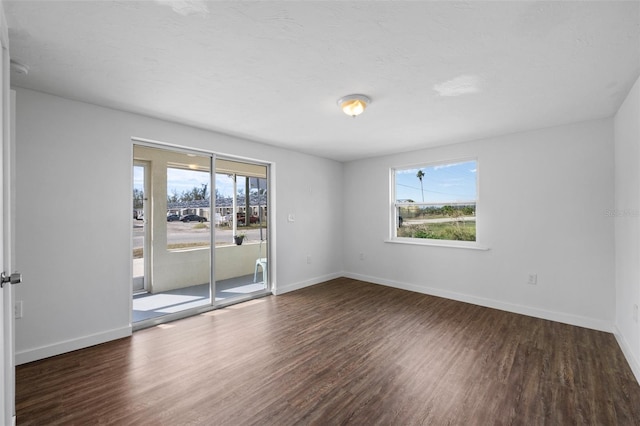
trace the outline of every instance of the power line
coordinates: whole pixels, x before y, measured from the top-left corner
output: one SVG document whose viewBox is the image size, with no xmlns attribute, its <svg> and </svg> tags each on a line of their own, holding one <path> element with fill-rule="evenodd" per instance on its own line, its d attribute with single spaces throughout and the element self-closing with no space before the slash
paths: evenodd
<svg viewBox="0 0 640 426">
<path fill-rule="evenodd" d="M 462 194 L 450 193 L 442 192 L 430 190 L 422 190 L 424 192 L 436 193 L 437 194 L 453 196 L 459 196 Z M 401 186 L 417 190 L 421 192 L 421 188 L 415 187 L 408 185 L 400 183 L 396 183 L 397 186 Z"/>
</svg>

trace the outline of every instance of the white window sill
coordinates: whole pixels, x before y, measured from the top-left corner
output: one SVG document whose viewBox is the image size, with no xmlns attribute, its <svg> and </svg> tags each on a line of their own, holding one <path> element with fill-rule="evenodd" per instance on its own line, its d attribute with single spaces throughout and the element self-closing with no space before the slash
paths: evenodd
<svg viewBox="0 0 640 426">
<path fill-rule="evenodd" d="M 383 241 L 387 243 L 399 244 L 414 245 L 427 246 L 451 248 L 486 251 L 490 250 L 490 247 L 483 246 L 475 242 L 454 241 L 444 240 L 423 239 L 409 238 L 397 238 L 395 239 L 388 239 Z"/>
</svg>

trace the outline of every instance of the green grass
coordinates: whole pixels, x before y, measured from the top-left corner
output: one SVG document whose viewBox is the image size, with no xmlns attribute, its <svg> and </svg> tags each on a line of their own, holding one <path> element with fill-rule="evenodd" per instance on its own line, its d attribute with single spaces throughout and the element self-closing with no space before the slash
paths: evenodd
<svg viewBox="0 0 640 426">
<path fill-rule="evenodd" d="M 193 242 L 189 243 L 178 243 L 168 244 L 167 247 L 168 250 L 175 250 L 193 248 L 209 247 L 210 246 L 209 242 Z"/>
<path fill-rule="evenodd" d="M 258 229 L 260 228 L 267 229 L 267 223 L 265 222 L 261 223 L 263 224 L 255 223 L 250 224 L 247 226 L 243 225 L 239 225 L 238 228 L 239 229 Z"/>
<path fill-rule="evenodd" d="M 475 221 L 469 221 L 470 222 L 446 223 L 422 224 L 416 225 L 408 225 L 398 228 L 397 237 L 411 238 L 436 239 L 441 240 L 472 241 L 476 241 L 476 228 Z"/>
</svg>

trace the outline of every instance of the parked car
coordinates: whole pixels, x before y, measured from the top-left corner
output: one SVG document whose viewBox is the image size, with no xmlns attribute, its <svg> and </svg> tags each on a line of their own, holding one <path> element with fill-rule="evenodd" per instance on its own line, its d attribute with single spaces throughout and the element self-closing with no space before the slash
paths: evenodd
<svg viewBox="0 0 640 426">
<path fill-rule="evenodd" d="M 180 220 L 180 216 L 176 214 L 169 214 L 171 215 L 167 215 L 167 221 L 169 222 L 176 221 Z"/>
<path fill-rule="evenodd" d="M 239 224 L 245 224 L 245 214 L 243 213 L 237 213 L 237 220 Z M 249 223 L 258 223 L 258 217 L 253 215 L 252 214 L 249 218 Z"/>
<path fill-rule="evenodd" d="M 180 221 L 185 222 L 197 221 L 198 222 L 206 222 L 207 220 L 206 218 L 195 214 L 188 214 L 190 215 L 185 215 L 180 218 Z"/>
</svg>

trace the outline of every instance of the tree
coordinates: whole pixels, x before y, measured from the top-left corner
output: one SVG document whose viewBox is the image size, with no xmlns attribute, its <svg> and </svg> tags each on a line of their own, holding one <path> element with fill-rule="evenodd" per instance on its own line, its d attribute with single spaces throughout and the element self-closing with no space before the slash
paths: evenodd
<svg viewBox="0 0 640 426">
<path fill-rule="evenodd" d="M 208 197 L 208 184 L 201 184 L 201 188 L 200 189 L 196 195 L 198 197 L 195 199 L 206 200 Z"/>
<path fill-rule="evenodd" d="M 453 219 L 453 222 L 454 226 L 458 227 L 459 223 L 462 219 L 463 215 L 463 210 L 459 207 L 455 207 L 448 205 L 444 205 L 441 210 L 444 214 Z"/>
<path fill-rule="evenodd" d="M 168 203 L 185 202 L 195 201 L 200 200 L 207 200 L 209 195 L 208 190 L 208 184 L 201 184 L 200 188 L 194 186 L 191 190 L 185 191 L 178 195 L 177 190 L 173 189 L 171 195 L 167 194 L 167 199 Z"/>
<path fill-rule="evenodd" d="M 420 180 L 421 188 L 422 202 L 424 202 L 424 198 L 423 181 L 423 177 L 425 176 L 424 172 L 420 169 L 417 173 L 416 177 Z"/>
<path fill-rule="evenodd" d="M 183 191 L 180 196 L 179 201 L 182 202 L 186 202 L 193 201 L 194 199 L 194 190 L 198 189 L 194 187 L 192 190 L 187 191 Z"/>
<path fill-rule="evenodd" d="M 470 216 L 474 214 L 474 208 L 471 206 L 464 206 L 462 209 L 462 213 L 466 216 Z"/>
<path fill-rule="evenodd" d="M 447 216 L 452 217 L 453 217 L 454 213 L 454 209 L 453 207 L 449 205 L 446 205 L 441 208 L 442 215 L 443 214 Z"/>
<path fill-rule="evenodd" d="M 167 197 L 167 202 L 170 203 L 177 203 L 179 200 L 179 196 L 176 189 L 174 188 L 171 195 L 168 194 Z"/>
</svg>

